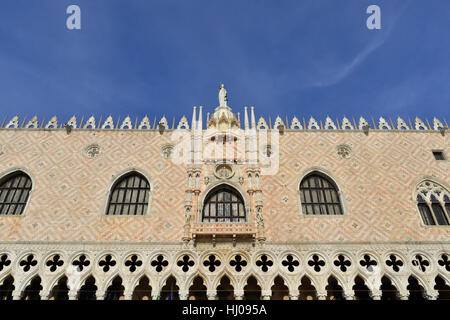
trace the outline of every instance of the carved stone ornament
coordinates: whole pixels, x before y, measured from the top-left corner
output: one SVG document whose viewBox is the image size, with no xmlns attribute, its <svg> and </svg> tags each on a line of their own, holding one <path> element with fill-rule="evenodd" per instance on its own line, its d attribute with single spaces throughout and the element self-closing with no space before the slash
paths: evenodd
<svg viewBox="0 0 450 320">
<path fill-rule="evenodd" d="M 263 147 L 263 153 L 266 157 L 270 158 L 273 152 L 272 150 L 272 146 L 269 144 L 268 144 Z"/>
<path fill-rule="evenodd" d="M 263 227 L 264 227 L 264 221 L 263 217 L 262 208 L 260 207 L 258 207 L 256 211 L 257 211 L 256 214 L 256 221 L 258 226 Z"/>
<path fill-rule="evenodd" d="M 96 158 L 100 153 L 100 146 L 96 143 L 95 143 L 88 145 L 84 150 L 87 157 L 92 158 Z"/>
<path fill-rule="evenodd" d="M 165 144 L 161 146 L 161 152 L 164 158 L 166 159 L 170 158 L 173 152 L 174 146 L 171 144 Z"/>
<path fill-rule="evenodd" d="M 350 146 L 346 144 L 341 144 L 336 147 L 337 154 L 342 158 L 344 159 L 349 158 L 352 156 L 352 150 Z"/>
<path fill-rule="evenodd" d="M 214 175 L 219 179 L 229 179 L 234 175 L 234 171 L 231 165 L 227 164 L 217 164 L 214 170 Z"/>
</svg>

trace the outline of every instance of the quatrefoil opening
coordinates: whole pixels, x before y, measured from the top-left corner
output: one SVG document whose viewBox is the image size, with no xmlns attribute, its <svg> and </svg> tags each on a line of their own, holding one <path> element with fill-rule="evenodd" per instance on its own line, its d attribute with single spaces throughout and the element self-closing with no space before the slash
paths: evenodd
<svg viewBox="0 0 450 320">
<path fill-rule="evenodd" d="M 212 255 L 209 255 L 208 259 L 203 262 L 203 265 L 208 268 L 210 272 L 214 272 L 217 266 L 218 268 L 221 264 L 221 262 L 217 259 L 215 255 L 211 254 Z"/>
<path fill-rule="evenodd" d="M 102 268 L 105 273 L 109 271 L 110 269 L 116 265 L 116 261 L 114 260 L 113 259 L 112 255 L 107 255 L 100 261 L 99 262 L 99 266 L 102 267 Z"/>
<path fill-rule="evenodd" d="M 228 263 L 230 263 L 230 266 L 234 267 L 236 272 L 238 272 L 242 271 L 243 268 L 247 266 L 247 261 L 244 259 L 243 259 L 241 255 L 237 254 L 236 256 L 235 254 L 234 260 L 232 260 Z"/>
<path fill-rule="evenodd" d="M 86 255 L 83 254 L 79 256 L 78 260 L 74 260 L 72 264 L 77 267 L 77 269 L 80 273 L 86 266 L 87 268 L 90 264 L 90 262 L 86 256 Z"/>
<path fill-rule="evenodd" d="M 427 268 L 430 266 L 430 262 L 423 256 L 419 254 L 416 254 L 414 257 L 413 261 L 412 259 L 412 265 L 414 266 L 422 272 L 426 272 Z"/>
<path fill-rule="evenodd" d="M 34 255 L 33 254 L 29 254 L 26 258 L 21 261 L 20 261 L 19 265 L 23 267 L 23 271 L 26 272 L 27 272 L 33 267 L 37 265 L 37 260 L 34 259 Z"/>
<path fill-rule="evenodd" d="M 143 262 L 139 259 L 138 255 L 133 255 L 130 257 L 125 262 L 125 266 L 128 267 L 130 272 L 135 272 L 138 267 L 142 266 Z"/>
<path fill-rule="evenodd" d="M 49 267 L 50 271 L 50 272 L 54 272 L 60 267 L 64 264 L 64 262 L 61 258 L 59 254 L 55 254 L 46 262 L 46 266 Z"/>
<path fill-rule="evenodd" d="M 444 253 L 444 254 L 441 255 L 441 259 L 438 260 L 438 265 L 445 269 L 446 271 L 450 272 L 450 259 L 448 255 Z"/>
<path fill-rule="evenodd" d="M 273 261 L 269 259 L 267 255 L 263 254 L 264 255 L 261 255 L 260 259 L 256 261 L 256 265 L 261 268 L 261 269 L 263 272 L 267 272 L 272 265 L 273 265 Z"/>
<path fill-rule="evenodd" d="M 0 256 L 0 271 L 4 270 L 2 269 L 7 267 L 11 264 L 11 260 L 9 258 L 8 260 L 8 255 L 6 254 L 4 254 Z"/>
<path fill-rule="evenodd" d="M 308 262 L 308 265 L 313 268 L 314 271 L 316 272 L 320 272 L 323 266 L 324 267 L 325 265 L 325 261 L 320 257 L 316 254 L 314 254 Z"/>
<path fill-rule="evenodd" d="M 189 255 L 184 255 L 181 260 L 177 261 L 177 265 L 181 268 L 183 272 L 188 272 L 191 266 L 192 267 L 193 267 L 195 263 L 194 262 Z"/>
<path fill-rule="evenodd" d="M 341 272 L 346 272 L 351 265 L 352 264 L 350 260 L 345 256 L 341 254 L 340 254 L 334 262 L 333 262 L 335 266 L 339 268 Z"/>
<path fill-rule="evenodd" d="M 377 266 L 377 261 L 372 258 L 369 254 L 365 254 L 362 260 L 360 260 L 360 265 L 366 269 L 367 271 L 372 272 L 374 271 L 376 266 Z"/>
<path fill-rule="evenodd" d="M 161 272 L 164 268 L 168 266 L 168 261 L 164 259 L 164 256 L 162 255 L 158 255 L 155 260 L 154 259 L 151 263 L 151 266 L 155 267 L 156 272 Z"/>
<path fill-rule="evenodd" d="M 392 254 L 391 253 L 388 260 L 386 260 L 386 265 L 392 268 L 394 272 L 399 272 L 401 267 L 404 265 L 403 261 L 399 259 L 396 255 Z"/>
<path fill-rule="evenodd" d="M 295 257 L 291 255 L 287 255 L 285 259 L 282 261 L 282 265 L 287 268 L 289 272 L 294 272 L 296 267 L 298 267 L 300 264 L 298 260 L 294 258 Z"/>
</svg>

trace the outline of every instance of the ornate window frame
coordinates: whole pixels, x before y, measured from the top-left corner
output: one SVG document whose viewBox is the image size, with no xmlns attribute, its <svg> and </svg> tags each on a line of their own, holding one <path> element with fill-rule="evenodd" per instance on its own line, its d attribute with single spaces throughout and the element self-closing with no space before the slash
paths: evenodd
<svg viewBox="0 0 450 320">
<path fill-rule="evenodd" d="M 203 191 L 198 203 L 197 215 L 196 222 L 199 223 L 211 224 L 214 223 L 237 223 L 235 224 L 244 223 L 249 223 L 254 221 L 251 208 L 250 203 L 248 199 L 245 194 L 244 190 L 238 185 L 230 181 L 225 181 L 221 180 L 215 182 L 210 185 Z M 240 194 L 244 203 L 244 207 L 246 212 L 246 222 L 202 222 L 202 214 L 206 198 L 212 190 L 216 188 L 222 186 L 220 185 L 225 185 L 232 188 L 236 190 L 236 192 Z"/>
<path fill-rule="evenodd" d="M 338 179 L 330 172 L 322 168 L 318 167 L 312 167 L 302 172 L 302 173 L 297 180 L 296 185 L 297 200 L 298 206 L 299 218 L 337 218 L 348 217 L 349 215 L 346 199 L 344 195 L 342 186 Z M 308 215 L 303 213 L 301 200 L 301 196 L 300 185 L 302 181 L 305 177 L 311 173 L 315 173 L 322 176 L 328 180 L 335 185 L 342 208 L 342 214 L 338 215 Z"/>
<path fill-rule="evenodd" d="M 35 178 L 34 176 L 28 168 L 20 166 L 16 167 L 12 167 L 0 173 L 0 181 L 7 177 L 8 176 L 14 174 L 18 172 L 21 172 L 25 174 L 31 179 L 31 184 L 32 182 L 31 188 L 29 192 L 28 198 L 24 208 L 22 214 L 18 215 L 8 215 L 0 214 L 0 218 L 9 217 L 16 217 L 18 218 L 23 217 L 26 215 L 28 207 L 29 207 L 35 188 Z"/>
<path fill-rule="evenodd" d="M 146 218 L 150 216 L 150 212 L 152 203 L 154 186 L 151 179 L 149 174 L 145 171 L 139 168 L 135 167 L 131 167 L 126 169 L 125 169 L 116 174 L 112 176 L 109 182 L 104 195 L 102 205 L 99 213 L 100 217 L 112 218 L 131 218 L 129 217 L 138 218 Z M 149 198 L 146 212 L 141 215 L 107 215 L 106 211 L 111 193 L 112 189 L 115 185 L 117 181 L 118 181 L 125 176 L 134 172 L 138 173 L 144 176 L 147 180 L 150 186 L 149 194 Z"/>
<path fill-rule="evenodd" d="M 417 198 L 418 194 L 419 195 L 418 191 L 418 187 L 423 183 L 427 181 L 436 184 L 445 190 L 450 194 L 450 186 L 442 180 L 435 177 L 429 176 L 424 176 L 415 183 L 412 192 L 411 199 L 414 204 L 416 215 L 418 218 L 420 223 L 420 227 L 427 228 L 449 228 L 450 225 L 429 225 L 425 224 L 422 218 L 419 208 Z M 450 217 L 447 213 L 444 206 L 444 214 L 446 214 L 450 223 Z M 428 198 L 423 200 L 428 201 Z"/>
</svg>

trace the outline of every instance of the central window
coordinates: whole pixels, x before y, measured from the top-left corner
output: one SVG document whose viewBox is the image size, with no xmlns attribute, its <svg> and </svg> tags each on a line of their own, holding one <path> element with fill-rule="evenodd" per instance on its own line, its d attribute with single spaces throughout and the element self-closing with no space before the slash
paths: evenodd
<svg viewBox="0 0 450 320">
<path fill-rule="evenodd" d="M 246 215 L 244 202 L 240 194 L 233 188 L 226 186 L 220 186 L 220 187 L 213 189 L 207 196 L 204 203 L 202 218 L 202 222 L 246 222 Z"/>
</svg>

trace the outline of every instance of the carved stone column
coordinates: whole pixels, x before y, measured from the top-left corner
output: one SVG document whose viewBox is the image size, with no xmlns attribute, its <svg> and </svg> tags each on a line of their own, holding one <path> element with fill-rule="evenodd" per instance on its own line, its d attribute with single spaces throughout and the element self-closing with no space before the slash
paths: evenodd
<svg viewBox="0 0 450 320">
<path fill-rule="evenodd" d="M 21 298 L 21 292 L 19 290 L 15 289 L 12 293 L 13 300 L 20 300 Z"/>
<path fill-rule="evenodd" d="M 189 292 L 185 290 L 181 291 L 180 289 L 179 294 L 180 300 L 188 300 L 189 294 Z"/>
<path fill-rule="evenodd" d="M 157 293 L 152 294 L 151 299 L 154 300 L 158 300 L 160 295 L 159 292 Z"/>
<path fill-rule="evenodd" d="M 99 300 L 104 300 L 105 296 L 105 292 L 97 291 L 96 294 L 96 299 Z"/>
<path fill-rule="evenodd" d="M 271 290 L 263 290 L 261 294 L 262 295 L 262 299 L 265 300 L 270 300 L 272 294 Z"/>
<path fill-rule="evenodd" d="M 257 205 L 256 208 L 256 217 L 257 231 L 257 238 L 258 242 L 262 244 L 266 239 L 265 237 L 264 228 L 263 209 L 262 205 Z"/>
<path fill-rule="evenodd" d="M 325 291 L 317 291 L 317 296 L 318 300 L 326 300 L 327 294 L 327 292 Z"/>
<path fill-rule="evenodd" d="M 71 290 L 68 292 L 68 296 L 69 300 L 77 300 L 77 290 Z"/>
<path fill-rule="evenodd" d="M 263 210 L 262 191 L 259 178 L 260 174 L 259 169 L 257 169 L 254 173 L 255 178 L 255 182 L 254 187 L 255 187 L 254 194 L 254 201 L 256 213 L 255 218 L 257 226 L 257 235 L 256 237 L 258 242 L 261 244 L 266 240 L 265 235 L 264 225 Z"/>
<path fill-rule="evenodd" d="M 431 292 L 425 292 L 424 294 L 424 298 L 428 300 L 437 300 L 437 299 L 439 295 L 438 291 L 434 290 Z"/>
<path fill-rule="evenodd" d="M 352 292 L 348 292 L 350 293 L 344 293 L 343 296 L 345 300 L 354 300 L 354 293 Z"/>
<path fill-rule="evenodd" d="M 299 292 L 296 288 L 296 290 L 289 291 L 289 299 L 292 300 L 298 300 L 299 298 Z"/>
<path fill-rule="evenodd" d="M 373 301 L 374 300 L 381 300 L 382 295 L 382 291 L 380 290 L 372 290 L 369 294 Z"/>
<path fill-rule="evenodd" d="M 244 291 L 242 290 L 235 290 L 234 292 L 234 296 L 236 300 L 243 300 L 244 295 Z"/>
<path fill-rule="evenodd" d="M 40 299 L 43 300 L 48 300 L 50 295 L 50 292 L 44 292 L 42 291 L 38 294 L 40 295 Z"/>
<path fill-rule="evenodd" d="M 409 292 L 408 291 L 404 291 L 402 292 L 398 292 L 398 295 L 397 295 L 400 300 L 408 300 L 409 296 Z"/>
<path fill-rule="evenodd" d="M 217 291 L 215 290 L 208 290 L 207 292 L 207 296 L 208 300 L 216 300 L 217 295 Z"/>
<path fill-rule="evenodd" d="M 186 246 L 191 239 L 191 223 L 192 217 L 193 195 L 193 191 L 195 187 L 195 183 L 193 179 L 195 174 L 192 169 L 188 169 L 188 176 L 187 187 L 185 193 L 185 199 L 184 206 L 185 210 L 184 217 L 183 235 L 182 240 Z"/>
<path fill-rule="evenodd" d="M 185 221 L 183 229 L 183 236 L 182 241 L 186 244 L 191 240 L 190 233 L 191 229 L 190 224 L 191 218 L 192 220 L 191 211 L 192 207 L 188 205 L 185 205 Z"/>
<path fill-rule="evenodd" d="M 124 300 L 132 300 L 133 292 L 131 291 L 128 291 L 124 292 Z"/>
</svg>

